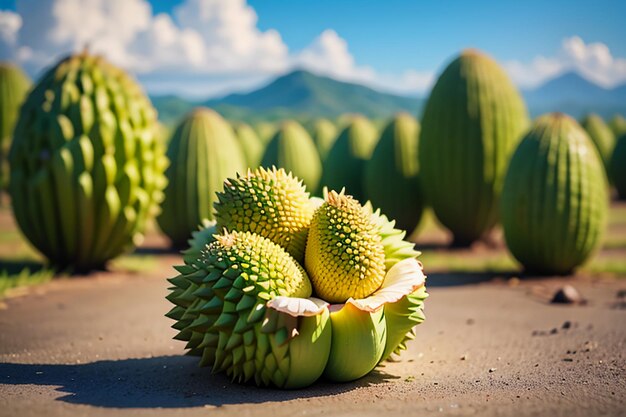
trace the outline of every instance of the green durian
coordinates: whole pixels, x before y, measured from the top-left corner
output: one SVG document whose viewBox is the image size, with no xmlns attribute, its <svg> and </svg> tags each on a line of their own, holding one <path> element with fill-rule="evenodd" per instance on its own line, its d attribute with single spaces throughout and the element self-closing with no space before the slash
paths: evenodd
<svg viewBox="0 0 626 417">
<path fill-rule="evenodd" d="M 362 206 L 351 196 L 331 191 L 326 194 L 324 204 L 317 209 L 312 219 L 306 248 L 305 265 L 318 295 L 325 300 L 334 303 L 342 303 L 351 298 L 363 298 L 371 294 L 381 286 L 385 273 L 385 255 L 381 237 L 378 233 L 378 226 L 372 220 L 371 212 Z"/>
<path fill-rule="evenodd" d="M 314 212 L 314 208 L 305 189 L 300 181 L 291 174 L 287 174 L 284 169 L 266 169 L 262 167 L 254 171 L 250 171 L 245 175 L 239 175 L 235 178 L 230 178 L 226 180 L 223 192 L 217 194 L 218 201 L 214 205 L 218 231 L 224 228 L 242 232 L 249 231 L 268 238 L 285 249 L 300 263 L 303 259 L 308 229 Z"/>
<path fill-rule="evenodd" d="M 311 284 L 304 269 L 282 248 L 264 237 L 248 232 L 224 232 L 209 243 L 196 259 L 188 259 L 185 265 L 178 268 L 180 275 L 170 280 L 173 285 L 168 299 L 176 305 L 167 315 L 176 321 L 173 327 L 180 331 L 177 338 L 188 342 L 187 347 L 192 354 L 201 355 L 201 365 L 210 366 L 214 372 L 224 372 L 234 380 L 241 382 L 254 380 L 257 385 L 272 385 L 284 388 L 294 388 L 309 385 L 321 375 L 330 351 L 330 327 L 328 313 L 323 307 L 315 317 L 296 317 L 268 307 L 268 301 L 281 297 L 305 298 L 311 296 Z M 309 358 L 310 364 L 302 360 L 303 354 Z"/>
</svg>

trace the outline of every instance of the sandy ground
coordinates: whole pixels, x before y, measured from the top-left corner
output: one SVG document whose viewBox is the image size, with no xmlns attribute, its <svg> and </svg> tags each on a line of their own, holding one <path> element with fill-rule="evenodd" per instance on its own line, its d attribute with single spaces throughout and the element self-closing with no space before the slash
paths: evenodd
<svg viewBox="0 0 626 417">
<path fill-rule="evenodd" d="M 90 278 L 61 279 L 35 288 L 27 295 L 8 299 L 0 315 L 0 416 L 245 416 L 380 416 L 392 412 L 397 415 L 570 416 L 626 415 L 626 310 L 617 293 L 626 289 L 626 280 L 576 278 L 568 280 L 588 299 L 587 305 L 565 306 L 546 302 L 564 280 L 481 281 L 477 276 L 431 274 L 428 282 L 431 296 L 427 301 L 427 321 L 418 328 L 418 336 L 399 362 L 387 363 L 359 381 L 343 384 L 323 382 L 299 391 L 280 391 L 231 384 L 225 377 L 211 374 L 209 369 L 196 367 L 196 358 L 183 356 L 183 343 L 170 339 L 175 334 L 164 314 L 169 308 L 165 278 L 172 274 L 171 266 L 179 257 L 170 254 L 160 257 L 163 267 L 152 273 L 136 275 L 103 274 Z"/>
</svg>

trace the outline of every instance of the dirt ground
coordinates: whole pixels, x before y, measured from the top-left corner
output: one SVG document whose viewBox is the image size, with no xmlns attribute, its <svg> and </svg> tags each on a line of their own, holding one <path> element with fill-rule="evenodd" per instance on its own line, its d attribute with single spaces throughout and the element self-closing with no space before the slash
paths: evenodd
<svg viewBox="0 0 626 417">
<path fill-rule="evenodd" d="M 163 316 L 169 309 L 166 278 L 173 275 L 172 265 L 181 262 L 178 255 L 165 252 L 163 239 L 151 237 L 141 252 L 156 255 L 157 266 L 141 273 L 99 273 L 86 278 L 65 278 L 34 287 L 23 296 L 7 298 L 0 313 L 0 416 L 274 416 L 370 416 L 393 415 L 570 416 L 626 416 L 626 280 L 611 276 L 582 274 L 576 277 L 547 279 L 502 277 L 491 273 L 446 272 L 442 267 L 430 273 L 426 263 L 430 296 L 426 303 L 427 321 L 417 328 L 417 336 L 399 362 L 387 363 L 360 380 L 342 385 L 322 381 L 309 388 L 295 391 L 283 391 L 231 384 L 225 377 L 197 367 L 197 358 L 183 356 L 183 342 L 172 340 L 171 321 Z M 588 302 L 573 306 L 549 304 L 550 296 L 564 284 L 574 285 Z"/>
</svg>

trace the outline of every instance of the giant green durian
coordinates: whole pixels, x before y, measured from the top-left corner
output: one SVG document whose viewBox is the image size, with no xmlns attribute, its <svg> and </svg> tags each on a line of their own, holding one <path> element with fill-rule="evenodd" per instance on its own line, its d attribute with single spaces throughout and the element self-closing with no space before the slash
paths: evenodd
<svg viewBox="0 0 626 417">
<path fill-rule="evenodd" d="M 272 139 L 268 144 L 261 162 L 261 166 L 268 168 L 273 166 L 284 169 L 301 179 L 309 191 L 313 193 L 317 190 L 322 170 L 321 162 L 316 148 L 311 138 L 304 128 L 297 122 L 289 120 L 282 123 Z"/>
<path fill-rule="evenodd" d="M 600 116 L 596 114 L 587 115 L 582 121 L 581 125 L 586 131 L 597 149 L 602 159 L 604 166 L 608 171 L 608 168 L 615 143 L 615 136 L 613 132 Z"/>
<path fill-rule="evenodd" d="M 311 293 L 311 285 L 305 271 L 284 249 L 265 238 L 255 234 L 225 231 L 207 244 L 197 257 L 187 259 L 185 265 L 178 267 L 180 275 L 169 280 L 173 285 L 168 299 L 176 305 L 167 315 L 177 321 L 173 327 L 179 331 L 177 338 L 188 341 L 187 347 L 192 354 L 201 356 L 201 365 L 210 366 L 214 372 L 225 372 L 234 380 L 241 382 L 254 380 L 257 385 L 272 385 L 283 388 L 297 388 L 311 384 L 322 374 L 330 353 L 331 331 L 328 312 L 323 303 L 319 314 L 309 317 L 296 317 L 268 305 L 269 301 L 281 297 L 307 298 Z"/>
<path fill-rule="evenodd" d="M 338 136 L 338 130 L 336 125 L 329 120 L 324 118 L 313 121 L 311 128 L 310 127 L 311 136 L 317 148 L 322 163 L 326 158 Z"/>
<path fill-rule="evenodd" d="M 136 82 L 125 73 L 99 57 L 85 53 L 68 57 L 46 72 L 28 96 L 21 109 L 10 154 L 11 173 L 10 190 L 15 218 L 24 235 L 56 268 L 83 271 L 103 267 L 106 261 L 139 243 L 147 221 L 157 213 L 166 181 L 163 172 L 167 164 L 162 144 L 156 137 L 156 112 Z"/>
<path fill-rule="evenodd" d="M 369 120 L 362 116 L 352 116 L 348 124 L 339 135 L 329 152 L 324 162 L 322 178 L 320 184 L 331 189 L 341 189 L 345 187 L 347 193 L 363 203 L 365 199 L 365 193 L 363 189 L 363 178 L 366 162 L 371 156 L 379 137 L 376 129 Z"/>
<path fill-rule="evenodd" d="M 297 261 L 302 262 L 310 223 L 315 208 L 309 199 L 309 195 L 300 181 L 291 174 L 286 173 L 284 169 L 266 169 L 261 167 L 254 171 L 250 171 L 245 175 L 239 175 L 235 178 L 226 179 L 223 192 L 217 194 L 218 201 L 214 204 L 218 231 L 224 228 L 242 232 L 249 231 L 268 238 L 288 251 Z"/>
<path fill-rule="evenodd" d="M 265 145 L 258 136 L 256 132 L 248 125 L 244 123 L 236 123 L 233 127 L 235 134 L 235 136 L 240 146 L 246 161 L 247 168 L 251 169 L 255 169 L 259 166 L 265 150 Z"/>
<path fill-rule="evenodd" d="M 608 124 L 612 131 L 616 139 L 617 138 L 625 134 L 626 134 L 626 118 L 619 114 L 615 114 L 611 119 Z"/>
<path fill-rule="evenodd" d="M 170 164 L 165 173 L 168 181 L 161 213 L 157 220 L 160 227 L 171 240 L 174 247 L 182 248 L 192 233 L 204 219 L 213 219 L 213 203 L 217 200 L 216 193 L 222 191 L 224 180 L 245 169 L 245 162 L 239 145 L 230 126 L 219 114 L 207 108 L 196 108 L 183 119 L 176 129 L 169 144 L 167 154 Z"/>
<path fill-rule="evenodd" d="M 32 84 L 30 79 L 19 67 L 7 62 L 0 62 L 0 191 L 6 190 L 8 183 L 9 167 L 7 161 L 15 124 L 17 120 L 21 104 L 24 100 Z"/>
<path fill-rule="evenodd" d="M 253 128 L 257 134 L 258 137 L 264 145 L 270 142 L 274 135 L 277 129 L 277 124 L 266 121 L 262 121 L 255 124 Z"/>
<path fill-rule="evenodd" d="M 371 158 L 365 165 L 364 186 L 367 199 L 396 221 L 400 229 L 412 232 L 420 222 L 424 206 L 424 199 L 419 182 L 418 146 L 419 124 L 414 118 L 405 113 L 400 113 L 393 118 L 384 130 Z"/>
<path fill-rule="evenodd" d="M 619 137 L 613 150 L 609 166 L 609 173 L 611 180 L 617 191 L 619 199 L 626 200 L 626 132 L 623 135 Z"/>
<path fill-rule="evenodd" d="M 440 222 L 453 232 L 455 245 L 466 245 L 484 235 L 499 219 L 498 203 L 504 177 L 511 155 L 528 124 L 527 110 L 520 95 L 502 68 L 491 58 L 477 50 L 465 50 L 443 71 L 432 90 L 424 111 L 419 145 L 420 177 L 426 198 Z"/>
<path fill-rule="evenodd" d="M 529 133 L 524 137 L 512 158 L 507 174 L 502 195 L 502 219 L 506 241 L 511 252 L 520 263 L 530 272 L 545 274 L 567 274 L 584 262 L 599 245 L 606 225 L 608 205 L 607 184 L 604 168 L 598 153 L 585 131 L 571 117 L 558 113 L 538 117 Z"/>
</svg>

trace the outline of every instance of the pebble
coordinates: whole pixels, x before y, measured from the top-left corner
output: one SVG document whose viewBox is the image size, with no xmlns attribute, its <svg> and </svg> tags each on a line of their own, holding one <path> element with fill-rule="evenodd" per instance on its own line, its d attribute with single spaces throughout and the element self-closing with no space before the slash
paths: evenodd
<svg viewBox="0 0 626 417">
<path fill-rule="evenodd" d="M 496 371 L 498 369 L 496 368 L 489 368 L 489 373 L 492 373 Z"/>
<path fill-rule="evenodd" d="M 555 292 L 551 301 L 551 303 L 568 304 L 581 304 L 585 302 L 585 301 L 579 292 L 576 288 L 570 285 L 565 285 Z"/>
</svg>

